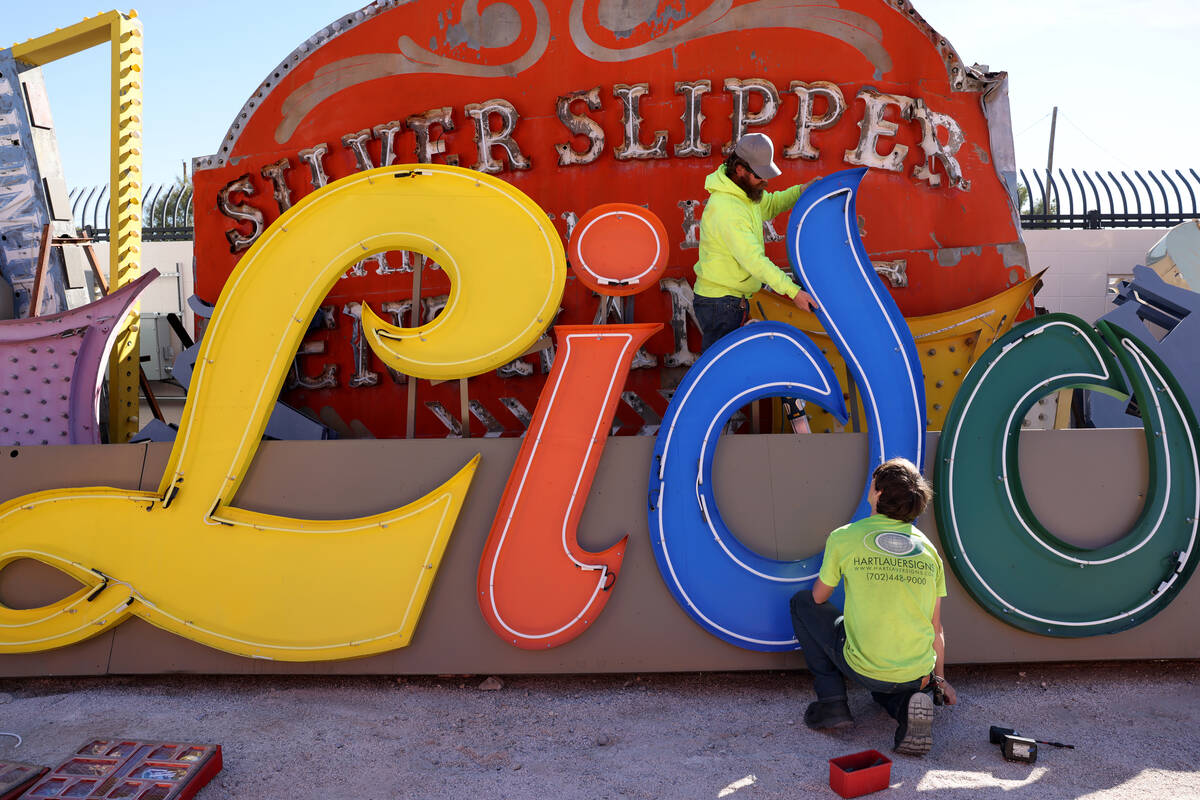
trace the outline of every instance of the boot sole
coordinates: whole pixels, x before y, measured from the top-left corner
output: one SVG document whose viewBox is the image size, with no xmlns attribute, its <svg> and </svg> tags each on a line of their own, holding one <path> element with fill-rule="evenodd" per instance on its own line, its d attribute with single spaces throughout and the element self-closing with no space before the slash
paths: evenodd
<svg viewBox="0 0 1200 800">
<path fill-rule="evenodd" d="M 909 700 L 907 711 L 908 728 L 904 737 L 895 748 L 895 752 L 907 755 L 923 756 L 930 751 L 932 744 L 933 701 L 925 692 L 917 692 Z"/>
</svg>

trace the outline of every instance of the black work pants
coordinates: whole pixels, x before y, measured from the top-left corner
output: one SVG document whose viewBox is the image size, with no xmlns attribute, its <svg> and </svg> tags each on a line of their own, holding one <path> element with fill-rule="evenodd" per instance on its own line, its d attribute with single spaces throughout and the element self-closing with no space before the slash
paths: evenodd
<svg viewBox="0 0 1200 800">
<path fill-rule="evenodd" d="M 704 351 L 721 338 L 741 327 L 748 318 L 749 306 L 748 300 L 739 297 L 729 296 L 714 298 L 698 295 L 693 297 L 693 307 L 702 336 L 701 350 Z"/>
<path fill-rule="evenodd" d="M 921 678 L 906 682 L 896 683 L 877 680 L 857 673 L 847 663 L 843 653 L 846 637 L 842 612 L 830 603 L 816 604 L 810 589 L 803 589 L 791 598 L 791 615 L 796 637 L 801 646 L 809 669 L 813 676 L 814 689 L 819 701 L 846 698 L 845 678 L 848 677 L 871 691 L 873 698 L 895 719 L 899 719 L 910 695 L 921 688 Z"/>
</svg>

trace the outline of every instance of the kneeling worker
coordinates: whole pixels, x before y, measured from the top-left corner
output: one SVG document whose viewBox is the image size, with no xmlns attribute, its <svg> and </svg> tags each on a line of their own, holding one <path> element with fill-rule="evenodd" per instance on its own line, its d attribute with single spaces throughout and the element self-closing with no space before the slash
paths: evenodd
<svg viewBox="0 0 1200 800">
<path fill-rule="evenodd" d="M 875 469 L 868 497 L 873 515 L 835 530 L 828 536 L 822 567 L 811 591 L 799 591 L 791 600 L 791 613 L 796 635 L 813 677 L 817 700 L 806 709 L 805 722 L 812 729 L 844 728 L 854 725 L 847 701 L 844 675 L 863 685 L 898 724 L 894 742 L 896 752 L 913 755 L 927 754 L 932 744 L 933 691 L 941 692 L 947 704 L 956 704 L 956 691 L 944 680 L 945 646 L 939 606 L 946 593 L 943 563 L 929 539 L 912 524 L 932 498 L 932 490 L 915 465 L 905 459 L 891 459 Z M 845 614 L 827 602 L 842 579 L 845 583 Z"/>
</svg>

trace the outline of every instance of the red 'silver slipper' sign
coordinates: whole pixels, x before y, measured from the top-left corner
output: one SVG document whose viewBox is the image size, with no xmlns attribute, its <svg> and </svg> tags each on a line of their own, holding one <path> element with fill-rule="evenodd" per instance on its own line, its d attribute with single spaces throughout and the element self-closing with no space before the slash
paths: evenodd
<svg viewBox="0 0 1200 800">
<path fill-rule="evenodd" d="M 325 182 L 370 167 L 424 161 L 454 163 L 499 175 L 525 192 L 550 216 L 565 240 L 585 210 L 612 201 L 643 205 L 665 222 L 669 253 L 659 288 L 637 298 L 637 321 L 672 323 L 649 339 L 625 389 L 636 402 L 619 404 L 615 421 L 624 433 L 658 422 L 681 367 L 694 362 L 699 334 L 687 325 L 688 294 L 705 200 L 704 181 L 746 131 L 770 135 L 783 175 L 772 181 L 771 190 L 856 165 L 868 167 L 858 219 L 867 253 L 889 277 L 896 302 L 905 316 L 926 315 L 966 306 L 998 293 L 1026 276 L 1026 257 L 1004 178 L 1014 173 L 1005 75 L 971 69 L 906 0 L 841 0 L 816 4 L 782 0 L 690 0 L 685 4 L 645 0 L 502 0 L 382 0 L 343 17 L 302 43 L 271 72 L 238 115 L 214 155 L 195 160 L 196 293 L 212 302 L 245 249 L 281 211 Z M 407 392 L 416 391 L 414 432 L 427 437 L 456 433 L 459 386 L 406 380 L 360 352 L 359 324 L 350 304 L 363 300 L 398 324 L 429 320 L 443 307 L 451 285 L 442 270 L 427 264 L 415 293 L 414 270 L 433 254 L 393 252 L 351 265 L 328 297 L 324 325 L 309 337 L 284 399 L 346 430 L 383 437 L 406 435 Z M 517 435 L 523 431 L 552 366 L 547 350 L 470 380 L 471 435 Z M 579 281 L 569 279 L 558 324 L 590 324 L 597 316 L 597 298 Z M 768 255 L 784 265 L 781 218 L 766 233 Z"/>
</svg>

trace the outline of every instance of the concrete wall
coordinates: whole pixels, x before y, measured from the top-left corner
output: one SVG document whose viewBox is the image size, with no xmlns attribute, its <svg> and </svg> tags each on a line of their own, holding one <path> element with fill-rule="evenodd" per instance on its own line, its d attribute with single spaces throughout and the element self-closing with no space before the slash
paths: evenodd
<svg viewBox="0 0 1200 800">
<path fill-rule="evenodd" d="M 1028 230 L 1023 232 L 1032 271 L 1049 268 L 1035 303 L 1051 311 L 1071 313 L 1091 323 L 1111 309 L 1111 303 L 1105 294 L 1108 281 L 1111 276 L 1129 277 L 1134 265 L 1145 265 L 1146 253 L 1169 229 L 1062 230 Z"/>
<path fill-rule="evenodd" d="M 173 242 L 142 242 L 142 274 L 153 268 L 158 270 L 161 276 L 141 296 L 139 310 L 142 319 L 141 354 L 151 359 L 143 363 L 143 368 L 151 382 L 168 378 L 172 365 L 182 346 L 165 318 L 168 313 L 180 314 L 188 331 L 194 336 L 194 316 L 186 301 L 193 292 L 194 278 L 192 241 Z M 101 241 L 95 248 L 98 265 L 107 275 L 109 243 Z"/>
<path fill-rule="evenodd" d="M 167 286 L 165 281 L 152 285 L 142 296 L 141 313 L 156 313 L 179 312 L 180 296 L 183 300 L 184 321 L 189 330 L 193 330 L 193 315 L 186 305 L 187 298 L 192 294 L 194 285 L 193 246 L 191 241 L 171 242 L 142 242 L 142 274 L 153 268 L 180 285 L 178 290 Z M 94 246 L 98 265 L 107 272 L 109 242 L 100 242 Z"/>
</svg>

